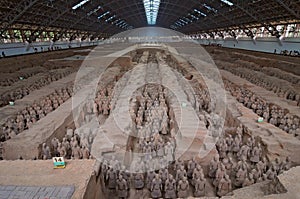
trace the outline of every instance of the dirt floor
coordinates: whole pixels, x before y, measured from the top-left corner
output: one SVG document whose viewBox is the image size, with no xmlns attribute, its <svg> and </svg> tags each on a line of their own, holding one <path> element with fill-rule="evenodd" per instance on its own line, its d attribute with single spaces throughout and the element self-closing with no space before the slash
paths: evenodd
<svg viewBox="0 0 300 199">
<path fill-rule="evenodd" d="M 223 139 L 230 135 L 237 136 L 238 128 L 242 127 L 243 141 L 244 146 L 252 136 L 257 138 L 256 142 L 261 144 L 263 149 L 262 156 L 266 157 L 269 165 L 277 158 L 283 160 L 287 157 L 291 157 L 291 165 L 295 167 L 276 178 L 280 181 L 277 185 L 286 191 L 273 196 L 265 193 L 266 186 L 271 186 L 269 181 L 242 188 L 233 185 L 234 191 L 224 198 L 298 198 L 295 187 L 290 183 L 298 183 L 296 177 L 299 172 L 300 159 L 298 155 L 300 151 L 300 134 L 299 130 L 300 104 L 300 58 L 257 52 L 208 46 L 204 48 L 210 53 L 224 81 L 227 96 L 225 110 L 226 114 Z M 128 93 L 120 92 L 127 88 L 138 88 L 143 84 L 155 83 L 159 84 L 163 82 L 176 94 L 180 97 L 180 103 L 170 97 L 166 100 L 168 113 L 167 125 L 171 126 L 171 119 L 170 112 L 173 112 L 172 119 L 176 126 L 183 115 L 188 122 L 183 127 L 179 133 L 184 145 L 186 141 L 191 141 L 192 145 L 182 158 L 187 166 L 188 161 L 197 154 L 209 129 L 213 124 L 215 115 L 210 112 L 210 105 L 203 80 L 197 76 L 191 63 L 183 57 L 172 56 L 168 53 L 157 52 L 153 49 L 144 49 L 139 52 L 132 52 L 122 58 L 123 62 L 112 64 L 103 77 L 103 93 L 110 93 L 106 88 L 118 83 L 119 90 L 115 90 L 116 98 L 112 100 L 109 95 L 104 97 L 115 103 L 110 108 L 109 114 L 104 116 L 100 114 L 99 118 L 104 118 L 101 122 L 101 132 L 97 130 L 98 136 L 94 140 L 93 152 L 100 156 L 104 153 L 108 153 L 109 158 L 114 153 L 124 159 L 121 154 L 123 150 L 136 149 L 138 144 L 137 139 L 131 142 L 133 146 L 128 146 L 129 137 L 116 123 L 114 115 L 122 115 L 123 123 L 134 132 L 137 125 L 136 121 L 138 106 L 133 104 L 131 112 L 136 115 L 132 118 L 124 116 L 130 111 L 123 109 L 118 109 L 118 103 L 122 104 L 127 98 Z M 91 51 L 84 47 L 82 51 L 66 50 L 9 58 L 0 60 L 0 76 L 10 85 L 4 85 L 0 88 L 3 95 L 34 84 L 36 80 L 43 79 L 52 72 L 60 74 L 62 69 L 72 69 L 67 75 L 33 90 L 27 95 L 16 101 L 16 106 L 4 106 L 0 115 L 1 124 L 4 125 L 11 115 L 15 115 L 41 99 L 53 94 L 55 90 L 64 87 L 64 84 L 73 82 L 77 71 L 86 55 Z M 75 185 L 75 191 L 73 198 L 83 198 L 92 174 L 94 170 L 95 160 L 71 160 L 67 162 L 67 168 L 63 170 L 54 170 L 51 161 L 24 161 L 0 161 L 0 185 L 54 186 Z M 17 159 L 19 153 L 26 151 L 25 159 L 29 159 L 33 149 L 36 158 L 42 153 L 39 142 L 46 142 L 50 146 L 52 137 L 59 135 L 59 139 L 63 138 L 66 133 L 66 128 L 72 123 L 71 110 L 72 103 L 70 98 L 61 106 L 16 137 L 5 142 L 4 146 L 13 154 L 10 159 Z M 238 101 L 244 93 L 248 94 L 247 100 L 254 99 L 259 103 L 264 102 L 264 107 L 275 107 L 281 117 L 275 125 L 269 118 L 260 123 L 256 122 L 261 115 L 254 107 Z M 210 162 L 220 148 L 214 146 L 213 152 L 203 159 L 197 157 L 197 161 L 203 167 L 208 184 L 208 196 L 216 197 L 217 191 L 213 184 L 214 179 L 208 177 Z M 196 91 L 200 91 L 199 97 L 194 95 L 179 78 L 168 76 L 170 69 L 175 73 L 183 75 Z M 126 46 L 114 47 L 107 45 L 105 50 L 98 49 L 93 52 L 96 56 L 112 53 L 112 57 L 120 56 L 115 52 Z M 86 127 L 96 121 L 90 120 L 85 103 L 81 108 L 79 116 Z M 130 198 L 149 197 L 150 192 L 146 189 L 139 192 L 131 188 Z M 115 191 L 108 191 L 106 185 L 102 183 L 103 197 L 112 198 L 116 196 Z M 209 69 L 212 64 L 207 57 L 202 59 L 203 69 Z M 196 139 L 190 132 L 196 126 L 196 122 L 200 123 Z M 82 101 L 89 94 L 83 86 L 83 91 L 79 97 Z M 173 47 L 188 51 L 192 49 L 175 43 Z M 156 99 L 159 88 L 155 87 L 152 98 Z M 287 129 L 289 121 L 295 125 L 293 130 Z M 164 140 L 172 140 L 171 132 L 168 132 Z M 176 175 L 173 163 L 169 168 L 171 173 Z M 93 60 L 94 67 L 102 67 L 97 61 Z M 36 139 L 33 146 L 27 146 L 32 139 Z M 213 135 L 209 135 L 209 142 L 214 143 Z M 238 164 L 238 158 L 235 154 L 233 161 Z M 189 195 L 193 195 L 194 188 L 190 188 Z M 25 80 L 19 79 L 20 75 L 26 76 Z M 254 168 L 253 164 L 248 159 L 248 164 Z M 288 120 L 290 116 L 296 119 L 292 121 Z M 195 108 L 196 114 L 190 114 Z M 230 176 L 233 182 L 236 176 Z M 195 78 L 200 82 L 194 83 Z M 195 117 L 200 121 L 194 121 Z M 181 145 L 177 145 L 179 151 Z M 243 92 L 239 93 L 242 88 Z"/>
<path fill-rule="evenodd" d="M 234 53 L 241 53 L 243 54 L 256 56 L 259 58 L 273 59 L 279 61 L 284 61 L 296 64 L 299 64 L 300 62 L 300 57 L 286 56 L 276 54 L 260 52 L 247 50 L 239 49 L 225 48 L 221 47 L 207 46 L 203 46 L 209 53 L 213 53 L 214 50 L 217 49 L 223 50 L 227 52 Z M 254 59 L 253 61 L 255 61 Z"/>
<path fill-rule="evenodd" d="M 13 73 L 25 68 L 29 68 L 39 66 L 44 66 L 49 60 L 54 59 L 58 59 L 79 55 L 85 56 L 90 52 L 88 51 L 84 51 L 88 49 L 92 49 L 95 47 L 83 47 L 81 51 L 74 49 L 61 50 L 49 52 L 40 53 L 27 55 L 18 56 L 5 58 L 6 59 L 0 59 L 0 69 L 1 73 Z M 46 66 L 50 68 L 51 66 Z"/>
<path fill-rule="evenodd" d="M 66 161 L 66 169 L 54 169 L 52 160 L 44 161 L 43 160 L 31 161 L 20 160 L 18 161 L 1 161 L 0 166 L 0 185 L 30 186 L 58 186 L 75 185 L 75 191 L 72 198 L 77 199 L 83 198 L 88 184 L 94 170 L 95 160 L 78 160 Z"/>
</svg>

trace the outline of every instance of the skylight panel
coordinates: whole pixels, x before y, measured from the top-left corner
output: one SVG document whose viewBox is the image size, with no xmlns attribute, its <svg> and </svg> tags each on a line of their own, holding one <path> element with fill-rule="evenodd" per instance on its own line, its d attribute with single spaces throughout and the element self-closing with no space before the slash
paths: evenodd
<svg viewBox="0 0 300 199">
<path fill-rule="evenodd" d="M 194 9 L 194 11 L 201 15 L 205 17 L 208 16 L 206 14 L 196 9 Z"/>
<path fill-rule="evenodd" d="M 180 26 L 184 26 L 186 24 L 181 21 L 177 21 L 178 24 L 180 24 Z"/>
<path fill-rule="evenodd" d="M 125 23 L 120 26 L 122 28 L 126 28 L 128 25 Z"/>
<path fill-rule="evenodd" d="M 188 22 L 182 19 L 178 19 L 185 24 L 188 24 Z"/>
<path fill-rule="evenodd" d="M 121 21 L 120 21 L 117 23 L 115 24 L 118 26 L 124 22 L 122 19 Z"/>
<path fill-rule="evenodd" d="M 76 5 L 71 8 L 74 10 L 75 10 L 82 6 L 91 0 L 84 0 L 82 1 Z"/>
<path fill-rule="evenodd" d="M 143 0 L 145 10 L 147 21 L 149 25 L 155 25 L 156 23 L 158 13 L 160 4 L 160 0 Z"/>
<path fill-rule="evenodd" d="M 105 16 L 111 12 L 109 11 L 108 11 L 104 13 L 97 18 L 100 19 L 104 17 Z"/>
<path fill-rule="evenodd" d="M 88 16 L 92 15 L 92 14 L 97 12 L 97 11 L 101 9 L 101 6 L 98 6 L 98 7 L 91 11 L 87 14 Z"/>
<path fill-rule="evenodd" d="M 190 15 L 193 19 L 198 20 L 199 20 L 199 18 L 192 14 L 189 14 L 189 17 Z"/>
<path fill-rule="evenodd" d="M 201 12 L 200 13 L 201 15 L 205 17 L 207 16 L 207 15 Z"/>
<path fill-rule="evenodd" d="M 231 2 L 227 0 L 222 0 L 220 1 L 230 6 L 231 6 L 235 5 Z"/>
<path fill-rule="evenodd" d="M 200 14 L 201 12 L 199 10 L 195 9 L 194 10 L 194 11 Z"/>
<path fill-rule="evenodd" d="M 206 4 L 202 4 L 207 10 L 212 11 L 216 13 L 217 13 L 217 10 L 214 8 Z"/>
<path fill-rule="evenodd" d="M 192 22 L 192 20 L 186 17 L 183 17 L 183 19 L 189 22 Z"/>
<path fill-rule="evenodd" d="M 117 16 L 115 15 L 112 16 L 105 21 L 108 22 L 115 18 Z"/>
<path fill-rule="evenodd" d="M 113 21 L 112 24 L 116 24 L 122 19 L 117 19 Z"/>
</svg>

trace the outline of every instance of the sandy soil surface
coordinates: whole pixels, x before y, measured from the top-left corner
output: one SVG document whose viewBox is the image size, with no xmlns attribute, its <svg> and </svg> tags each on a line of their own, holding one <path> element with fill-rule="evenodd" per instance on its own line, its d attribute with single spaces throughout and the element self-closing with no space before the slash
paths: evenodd
<svg viewBox="0 0 300 199">
<path fill-rule="evenodd" d="M 281 61 L 286 61 L 292 63 L 298 64 L 300 63 L 300 59 L 299 57 L 285 56 L 276 54 L 260 52 L 253 51 L 240 49 L 225 48 L 221 47 L 206 46 L 202 46 L 210 53 L 211 52 L 215 49 L 222 49 L 227 51 L 228 52 L 236 52 L 251 55 L 259 57 L 267 58 L 276 60 Z"/>
<path fill-rule="evenodd" d="M 0 185 L 35 186 L 54 186 L 75 185 L 75 191 L 72 198 L 75 199 L 79 199 L 83 197 L 86 187 L 93 172 L 93 168 L 96 160 L 68 160 L 67 165 L 65 169 L 54 169 L 53 166 L 52 160 L 45 161 L 41 160 L 33 161 L 26 161 L 21 160 L 17 161 L 0 161 Z"/>
</svg>

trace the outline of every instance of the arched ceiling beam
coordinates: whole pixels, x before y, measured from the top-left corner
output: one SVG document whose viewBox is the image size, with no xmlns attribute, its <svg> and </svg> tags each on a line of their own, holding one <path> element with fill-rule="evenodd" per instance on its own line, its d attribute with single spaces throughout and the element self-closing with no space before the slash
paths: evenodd
<svg viewBox="0 0 300 199">
<path fill-rule="evenodd" d="M 270 32 L 272 36 L 275 36 L 279 38 L 281 36 L 280 34 L 273 25 L 265 23 L 257 13 L 253 8 L 252 10 L 252 6 L 249 6 L 250 1 L 243 1 L 235 0 L 237 1 L 232 1 L 235 5 L 253 19 L 259 23 L 263 26 Z"/>
<path fill-rule="evenodd" d="M 37 0 L 21 0 L 20 3 L 17 4 L 6 16 L 3 20 L 1 20 L 2 25 L 0 33 L 0 36 L 15 22 L 29 9 L 36 3 L 39 1 Z"/>
<path fill-rule="evenodd" d="M 289 12 L 293 15 L 298 19 L 300 19 L 300 5 L 295 5 L 297 4 L 294 1 L 290 0 L 274 0 L 282 6 Z M 300 0 L 299 3 L 300 4 Z"/>
</svg>

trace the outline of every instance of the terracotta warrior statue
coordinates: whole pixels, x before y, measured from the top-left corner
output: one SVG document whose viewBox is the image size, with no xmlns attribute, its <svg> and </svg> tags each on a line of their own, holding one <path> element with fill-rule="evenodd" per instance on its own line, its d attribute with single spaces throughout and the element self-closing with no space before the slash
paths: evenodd
<svg viewBox="0 0 300 199">
<path fill-rule="evenodd" d="M 108 188 L 111 189 L 115 189 L 116 187 L 117 179 L 117 175 L 116 170 L 115 172 L 112 166 L 107 172 L 106 179 L 108 183 Z"/>
<path fill-rule="evenodd" d="M 225 196 L 227 193 L 231 192 L 232 188 L 232 186 L 231 181 L 228 175 L 225 175 L 225 177 L 221 179 L 219 184 L 218 186 L 218 190 L 217 195 L 221 197 L 221 196 Z"/>
<path fill-rule="evenodd" d="M 201 173 L 200 178 L 196 179 L 195 182 L 195 189 L 194 196 L 197 197 L 201 197 L 205 196 L 206 192 L 206 180 L 203 174 L 202 175 Z"/>
<path fill-rule="evenodd" d="M 165 198 L 170 199 L 175 199 L 176 197 L 176 181 L 173 176 L 174 175 L 169 174 L 169 176 L 167 180 L 166 179 L 165 188 Z"/>
<path fill-rule="evenodd" d="M 178 183 L 177 189 L 178 193 L 178 197 L 180 198 L 184 198 L 188 197 L 189 187 L 189 183 L 187 179 L 187 177 L 183 177 L 182 180 L 181 179 Z"/>
<path fill-rule="evenodd" d="M 119 175 L 119 179 L 118 177 L 117 183 L 116 190 L 119 198 L 127 198 L 127 191 L 128 189 L 126 180 L 121 176 L 123 175 Z"/>
<path fill-rule="evenodd" d="M 156 175 L 151 184 L 151 197 L 154 198 L 161 198 L 162 196 L 162 182 L 160 178 L 159 174 L 156 174 Z"/>
</svg>

